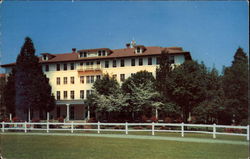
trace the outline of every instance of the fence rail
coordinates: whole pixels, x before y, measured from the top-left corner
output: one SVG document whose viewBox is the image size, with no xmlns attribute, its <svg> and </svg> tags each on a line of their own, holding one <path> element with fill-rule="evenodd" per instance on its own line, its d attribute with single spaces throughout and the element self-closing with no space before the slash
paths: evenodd
<svg viewBox="0 0 250 159">
<path fill-rule="evenodd" d="M 99 133 L 106 131 L 121 132 L 125 132 L 126 135 L 130 132 L 151 132 L 154 136 L 156 132 L 173 132 L 180 133 L 183 138 L 185 133 L 193 133 L 212 134 L 214 139 L 218 135 L 226 135 L 241 136 L 245 136 L 247 140 L 249 140 L 250 130 L 250 126 L 238 126 L 220 125 L 212 124 L 214 125 L 200 124 L 196 124 L 174 123 L 128 123 L 99 123 L 101 122 L 93 123 L 77 123 L 72 121 L 72 122 L 63 123 L 49 122 L 39 122 L 41 123 L 33 122 L 2 122 L 0 126 L 2 133 L 6 132 L 4 131 L 15 130 L 23 131 L 26 133 L 29 131 L 33 131 L 38 130 L 45 131 L 48 133 L 51 131 L 69 131 L 72 133 L 75 131 L 95 131 Z M 226 132 L 224 131 L 220 132 L 217 130 L 228 129 L 234 129 L 235 132 Z M 193 128 L 206 128 L 206 130 L 196 130 Z"/>
</svg>

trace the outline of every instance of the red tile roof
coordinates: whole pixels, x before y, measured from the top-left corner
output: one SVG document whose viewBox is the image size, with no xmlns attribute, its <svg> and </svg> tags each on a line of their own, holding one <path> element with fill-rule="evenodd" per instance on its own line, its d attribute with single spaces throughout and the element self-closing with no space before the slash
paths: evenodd
<svg viewBox="0 0 250 159">
<path fill-rule="evenodd" d="M 0 78 L 2 78 L 6 76 L 5 74 L 0 74 Z"/>
<path fill-rule="evenodd" d="M 156 47 L 152 46 L 154 47 L 144 47 L 146 48 L 144 52 L 143 53 L 135 54 L 135 48 L 128 48 L 111 50 L 107 48 L 91 49 L 82 50 L 78 50 L 78 52 L 81 51 L 92 51 L 94 52 L 100 50 L 108 50 L 113 51 L 107 56 L 85 57 L 81 58 L 78 57 L 79 53 L 75 52 L 59 54 L 50 54 L 55 56 L 49 60 L 45 61 L 42 61 L 42 58 L 40 58 L 40 62 L 43 63 L 54 63 L 61 62 L 80 61 L 95 60 L 108 59 L 121 58 L 136 57 L 149 56 L 160 55 L 163 50 L 166 49 L 168 50 L 169 54 L 184 54 L 187 59 L 191 59 L 191 56 L 189 52 L 185 51 L 183 51 L 181 47 Z M 0 65 L 3 67 L 7 67 L 15 65 L 15 63 L 9 63 L 11 64 Z"/>
</svg>

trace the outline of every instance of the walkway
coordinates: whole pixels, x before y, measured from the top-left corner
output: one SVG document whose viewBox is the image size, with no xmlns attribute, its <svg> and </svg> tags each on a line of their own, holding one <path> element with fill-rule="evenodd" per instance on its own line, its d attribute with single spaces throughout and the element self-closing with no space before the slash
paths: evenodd
<svg viewBox="0 0 250 159">
<path fill-rule="evenodd" d="M 160 140 L 173 141 L 186 142 L 205 143 L 227 144 L 242 145 L 246 145 L 250 144 L 246 141 L 234 141 L 230 140 L 212 139 L 197 138 L 183 137 L 175 137 L 157 136 L 152 136 L 138 135 L 134 135 L 116 134 L 89 134 L 71 133 L 24 133 L 20 132 L 16 133 L 10 133 L 6 132 L 4 133 L 0 133 L 0 135 L 32 135 L 51 136 L 80 136 L 99 137 L 114 138 L 133 139 Z"/>
</svg>

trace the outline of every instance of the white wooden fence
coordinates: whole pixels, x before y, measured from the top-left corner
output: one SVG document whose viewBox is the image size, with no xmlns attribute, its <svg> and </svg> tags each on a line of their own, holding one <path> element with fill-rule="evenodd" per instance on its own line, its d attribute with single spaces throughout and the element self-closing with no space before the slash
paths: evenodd
<svg viewBox="0 0 250 159">
<path fill-rule="evenodd" d="M 40 122 L 39 123 L 35 122 L 2 122 L 0 127 L 3 133 L 10 130 L 23 131 L 26 133 L 29 131 L 34 131 L 36 130 L 45 131 L 48 133 L 51 131 L 69 131 L 72 133 L 75 131 L 96 131 L 97 133 L 101 133 L 101 131 L 120 132 L 125 132 L 126 135 L 130 132 L 151 132 L 153 136 L 157 132 L 174 132 L 181 133 L 181 136 L 184 137 L 184 133 L 198 133 L 211 134 L 215 139 L 217 134 L 220 135 L 228 135 L 241 136 L 245 136 L 247 140 L 249 140 L 250 130 L 249 126 L 238 126 L 220 125 L 212 124 L 214 125 L 200 124 L 195 124 L 173 123 L 126 123 L 103 123 L 97 122 L 99 123 L 82 123 L 70 122 L 64 123 L 50 122 Z M 225 129 L 241 130 L 236 133 L 234 132 L 217 131 L 217 130 Z M 208 130 L 192 130 L 192 128 L 196 128 L 201 128 Z M 166 127 L 172 127 L 176 129 L 166 129 Z"/>
</svg>

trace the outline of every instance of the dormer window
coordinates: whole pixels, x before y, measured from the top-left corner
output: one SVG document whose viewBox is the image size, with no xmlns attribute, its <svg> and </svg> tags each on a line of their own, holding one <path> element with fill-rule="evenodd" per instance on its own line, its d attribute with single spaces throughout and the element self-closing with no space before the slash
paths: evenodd
<svg viewBox="0 0 250 159">
<path fill-rule="evenodd" d="M 102 53 L 99 49 L 98 54 L 98 56 L 102 56 Z"/>
<path fill-rule="evenodd" d="M 104 49 L 102 52 L 102 56 L 106 56 L 106 51 Z"/>
<path fill-rule="evenodd" d="M 136 53 L 142 53 L 141 49 L 142 48 L 138 47 L 137 46 Z"/>
<path fill-rule="evenodd" d="M 48 53 L 41 53 L 42 57 L 41 56 L 42 60 L 43 61 L 47 61 L 55 57 L 56 56 Z"/>
<path fill-rule="evenodd" d="M 143 45 L 136 45 L 135 48 L 135 52 L 136 54 L 140 54 L 144 52 L 146 49 Z"/>
<path fill-rule="evenodd" d="M 80 52 L 79 55 L 79 57 L 87 57 L 87 53 L 85 52 Z"/>
<path fill-rule="evenodd" d="M 43 61 L 47 61 L 48 60 L 48 56 L 44 54 L 42 57 Z"/>
</svg>

